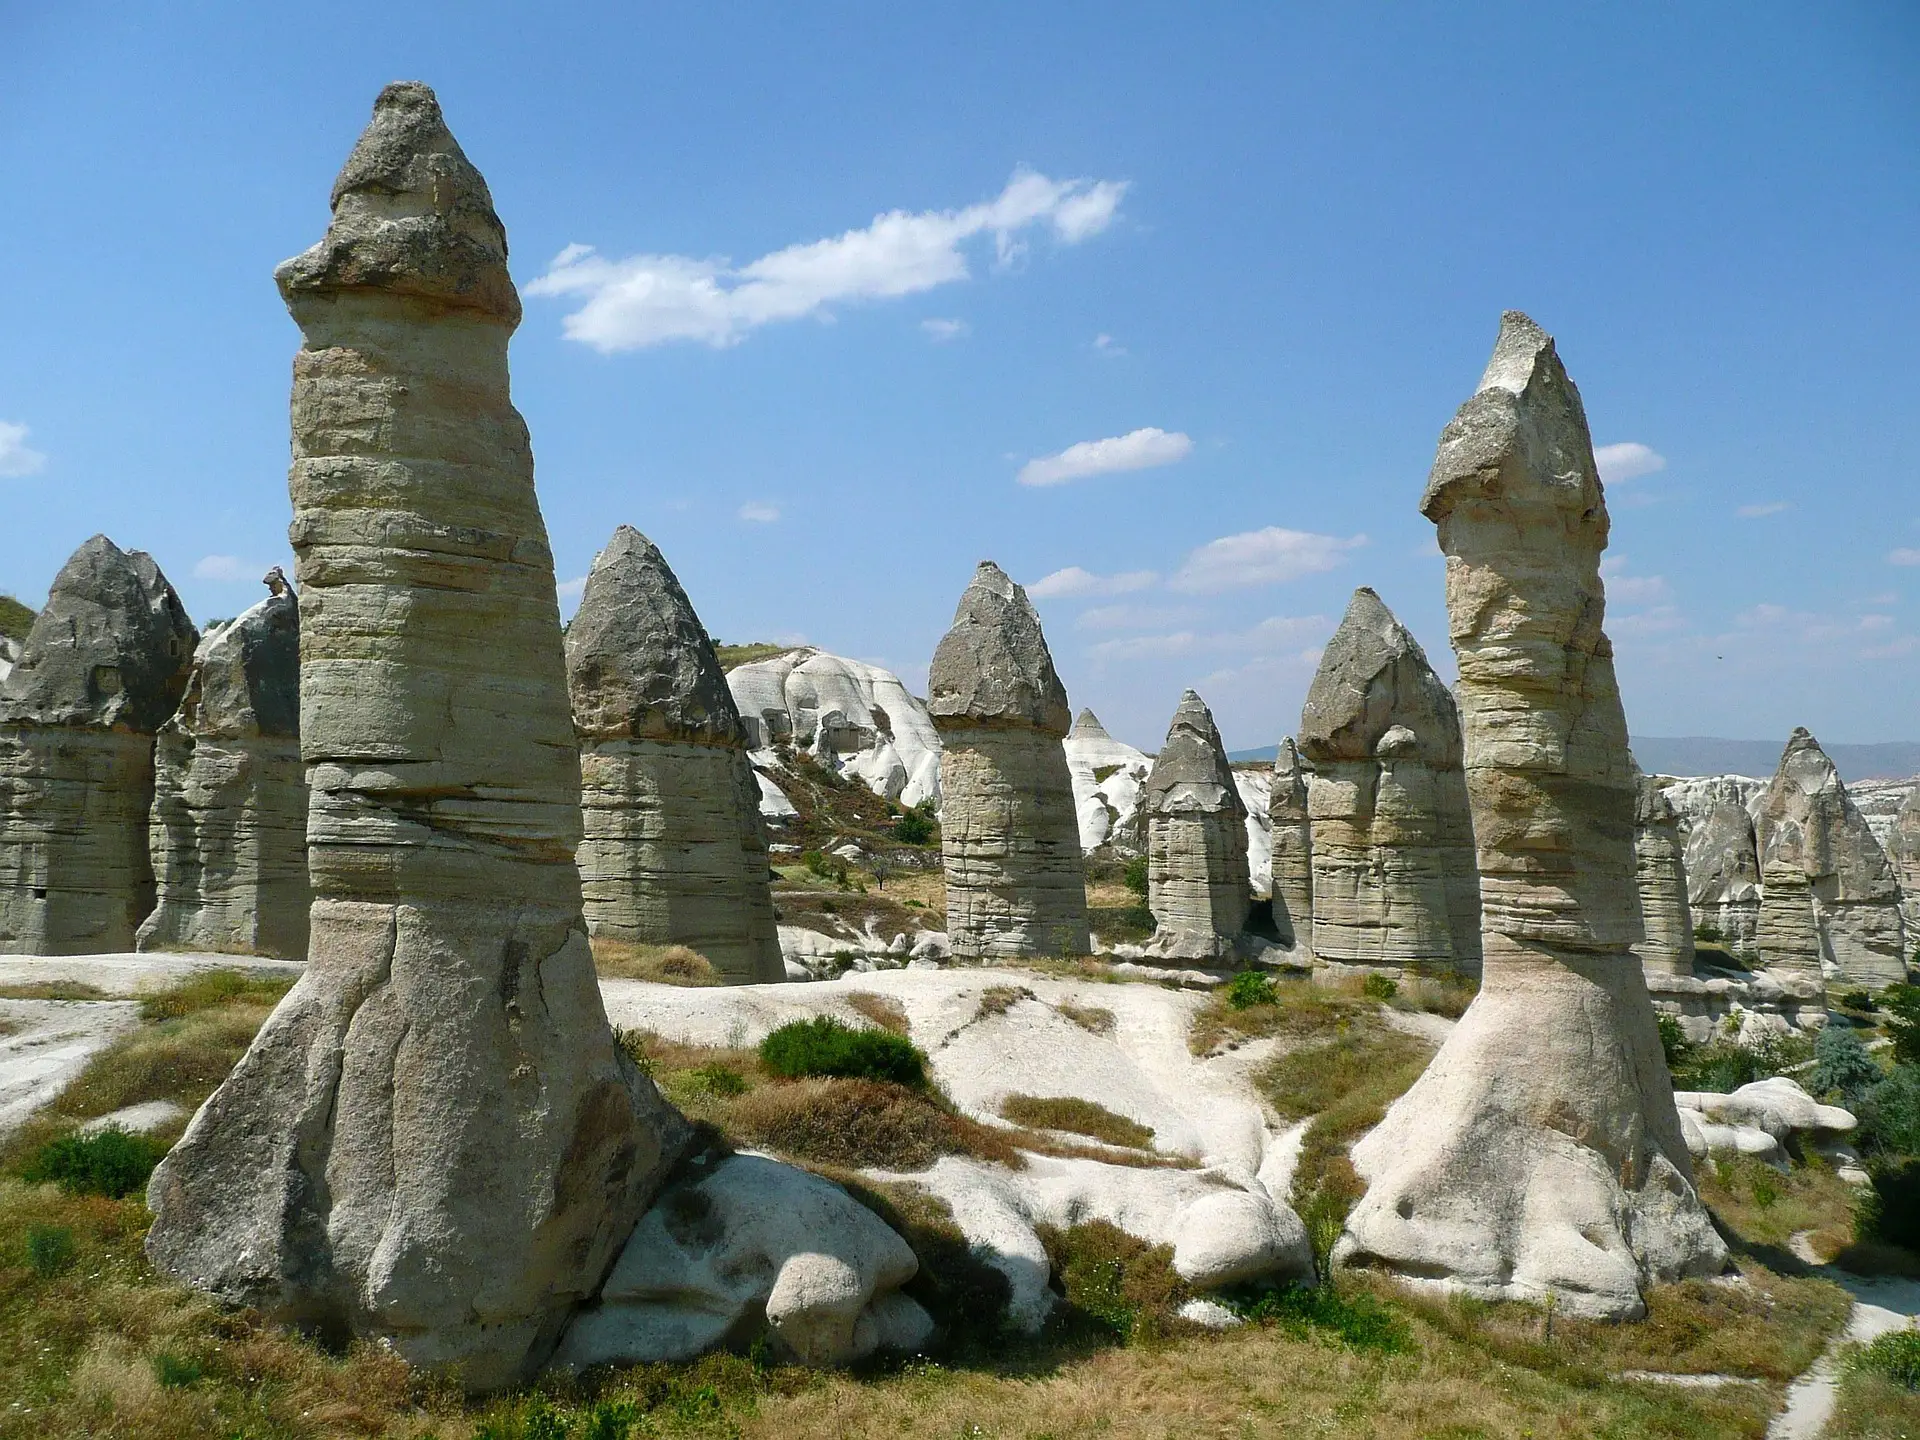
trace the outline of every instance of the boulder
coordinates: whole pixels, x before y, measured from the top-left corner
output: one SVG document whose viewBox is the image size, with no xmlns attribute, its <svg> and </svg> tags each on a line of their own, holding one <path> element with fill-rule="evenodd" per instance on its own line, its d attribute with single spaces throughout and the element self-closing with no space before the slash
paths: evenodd
<svg viewBox="0 0 1920 1440">
<path fill-rule="evenodd" d="M 155 908 L 138 930 L 137 948 L 193 950 L 303 960 L 307 954 L 309 894 L 306 845 L 307 783 L 299 742 L 299 621 L 297 600 L 281 579 L 280 590 L 204 637 L 196 650 L 183 701 L 157 737 L 150 843 L 158 889 Z"/>
<path fill-rule="evenodd" d="M 1637 885 L 1646 937 L 1632 946 L 1647 975 L 1689 976 L 1693 973 L 1694 937 L 1678 812 L 1651 777 L 1636 773 L 1635 846 Z"/>
<path fill-rule="evenodd" d="M 596 938 L 628 943 L 686 945 L 705 957 L 724 980 L 734 983 L 777 981 L 784 977 L 769 884 L 769 859 L 757 780 L 746 753 L 740 717 L 710 639 L 658 547 L 632 527 L 622 525 L 595 561 L 566 638 L 569 693 L 580 747 L 584 836 L 578 854 L 587 929 Z"/>
<path fill-rule="evenodd" d="M 1609 523 L 1583 406 L 1547 335 L 1523 314 L 1508 311 L 1481 386 L 1444 430 L 1422 504 L 1447 558 L 1447 602 L 1460 679 L 1466 774 L 1481 878 L 1484 960 L 1482 989 L 1423 1074 L 1351 1152 L 1366 1189 L 1336 1247 L 1335 1260 L 1486 1297 L 1555 1301 L 1569 1313 L 1602 1319 L 1643 1315 L 1643 1286 L 1722 1271 L 1728 1253 L 1698 1195 L 1642 968 L 1630 947 L 1642 939 L 1634 844 L 1636 788 L 1604 617 L 1599 561 Z"/>
<path fill-rule="evenodd" d="M 1312 848 L 1308 777 L 1293 736 L 1286 736 L 1278 746 L 1269 795 L 1271 897 L 1274 920 L 1282 942 L 1290 948 L 1304 948 L 1311 944 L 1312 894 Z"/>
<path fill-rule="evenodd" d="M 154 906 L 155 884 L 148 848 L 148 814 L 154 794 L 154 735 L 173 713 L 185 688 L 198 636 L 175 592 L 149 554 L 122 550 L 104 535 L 95 535 L 67 559 L 0 689 L 0 953 L 59 955 L 132 950 L 139 925 Z"/>
<path fill-rule="evenodd" d="M 1851 800 L 1834 765 L 1807 730 L 1794 730 L 1762 806 L 1758 826 L 1763 892 L 1755 942 L 1764 966 L 1812 988 L 1829 972 L 1837 986 L 1876 989 L 1905 980 L 1905 938 L 1900 889 L 1890 860 Z"/>
<path fill-rule="evenodd" d="M 941 740 L 942 839 L 948 928 L 956 958 L 970 960 L 1085 953 L 1090 949 L 1081 847 L 1070 776 L 1062 743 L 1072 715 L 1035 611 L 1023 589 L 990 561 L 981 563 L 958 604 L 953 625 L 939 644 L 930 668 L 929 709 Z"/>
<path fill-rule="evenodd" d="M 765 1335 L 784 1358 L 819 1366 L 846 1365 L 882 1349 L 915 1352 L 931 1338 L 933 1323 L 923 1308 L 899 1289 L 917 1273 L 918 1263 L 908 1244 L 867 1208 L 830 1181 L 767 1157 L 739 1153 L 687 1167 L 643 1217 L 605 1282 L 599 1304 L 572 1320 L 555 1358 L 565 1368 L 685 1361 L 723 1344 L 743 1348 Z"/>
<path fill-rule="evenodd" d="M 1369 587 L 1356 590 L 1342 623 L 1326 647 L 1305 703 L 1298 735 L 1299 752 L 1311 768 L 1307 783 L 1311 833 L 1313 954 L 1323 961 L 1479 972 L 1479 906 L 1457 708 L 1418 644 Z"/>
<path fill-rule="evenodd" d="M 1805 1147 L 1843 1159 L 1852 1158 L 1843 1152 L 1842 1139 L 1856 1127 L 1855 1115 L 1843 1108 L 1819 1104 L 1796 1081 L 1784 1076 L 1747 1084 L 1728 1094 L 1712 1092 L 1676 1092 L 1676 1099 L 1690 1150 L 1696 1159 L 1721 1154 L 1750 1156 L 1787 1170 L 1792 1153 Z"/>
<path fill-rule="evenodd" d="M 592 966 L 574 858 L 580 839 L 579 779 L 552 562 L 534 489 L 529 435 L 509 396 L 507 344 L 521 313 L 487 186 L 451 135 L 427 86 L 389 85 L 334 187 L 326 238 L 275 273 L 304 341 L 294 365 L 291 536 L 302 594 L 301 746 L 310 774 L 311 933 L 306 971 L 152 1177 L 147 1255 L 163 1276 L 306 1327 L 362 1337 L 476 1391 L 508 1384 L 542 1365 L 575 1309 L 593 1296 L 684 1142 L 688 1128 L 614 1042 Z"/>
<path fill-rule="evenodd" d="M 1244 930 L 1251 903 L 1247 849 L 1246 812 L 1213 717 L 1197 693 L 1187 689 L 1181 699 L 1146 784 L 1148 903 L 1157 925 L 1146 952 L 1152 957 L 1191 962 L 1211 962 L 1231 957 Z"/>
<path fill-rule="evenodd" d="M 1118 856 L 1129 858 L 1146 853 L 1145 813 L 1140 803 L 1154 758 L 1113 738 L 1090 709 L 1082 709 L 1063 742 L 1078 821 L 1081 849 L 1088 853 L 1106 844 Z"/>
</svg>

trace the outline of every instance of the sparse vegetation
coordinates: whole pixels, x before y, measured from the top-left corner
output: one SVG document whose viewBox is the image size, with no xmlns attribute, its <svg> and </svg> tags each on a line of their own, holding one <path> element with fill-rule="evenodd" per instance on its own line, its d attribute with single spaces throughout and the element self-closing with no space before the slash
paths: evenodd
<svg viewBox="0 0 1920 1440">
<path fill-rule="evenodd" d="M 109 998 L 105 992 L 90 984 L 71 981 L 38 981 L 0 986 L 0 999 L 15 1000 L 95 1001 Z"/>
<path fill-rule="evenodd" d="M 976 1020 L 984 1020 L 1004 1015 L 1022 1000 L 1030 1000 L 1035 998 L 1032 991 L 1024 987 L 1008 986 L 990 986 L 982 991 L 976 1013 Z"/>
<path fill-rule="evenodd" d="M 729 671 L 740 666 L 788 653 L 797 647 L 766 642 L 753 642 L 738 644 L 724 644 L 717 641 L 713 645 L 722 670 Z"/>
<path fill-rule="evenodd" d="M 0 594 L 0 635 L 18 641 L 24 641 L 36 617 L 36 612 L 10 594 Z"/>
<path fill-rule="evenodd" d="M 926 801 L 919 806 L 904 812 L 892 827 L 893 838 L 904 844 L 919 846 L 927 845 L 938 839 L 939 832 L 931 801 Z"/>
<path fill-rule="evenodd" d="M 802 1161 L 851 1169 L 869 1167 L 902 1171 L 924 1170 L 945 1154 L 971 1155 L 1018 1168 L 1021 1162 L 1007 1134 L 960 1116 L 938 1096 L 916 1087 L 858 1079 L 817 1079 L 757 1087 L 726 1107 L 727 1130 L 744 1140 Z"/>
<path fill-rule="evenodd" d="M 1112 1033 L 1116 1024 L 1116 1017 L 1113 1011 L 1104 1007 L 1085 1006 L 1069 1002 L 1060 1002 L 1055 1008 L 1061 1015 L 1089 1033 L 1103 1037 Z"/>
<path fill-rule="evenodd" d="M 847 1002 L 850 1007 L 882 1029 L 901 1036 L 909 1036 L 910 1028 L 907 1013 L 900 1003 L 891 997 L 860 990 L 847 996 Z"/>
<path fill-rule="evenodd" d="M 883 1081 L 907 1087 L 922 1087 L 926 1084 L 925 1057 L 907 1038 L 884 1029 L 857 1029 L 826 1015 L 807 1020 L 790 1022 L 771 1032 L 759 1047 L 760 1060 L 770 1074 L 785 1078 L 827 1077 Z"/>
<path fill-rule="evenodd" d="M 44 1144 L 22 1168 L 22 1177 L 30 1182 L 54 1182 L 72 1194 L 94 1194 L 119 1199 L 143 1188 L 151 1172 L 170 1147 L 149 1137 L 111 1126 L 89 1134 L 72 1133 L 55 1137 Z"/>
<path fill-rule="evenodd" d="M 658 945 L 627 942 L 605 937 L 594 937 L 591 946 L 596 972 L 603 978 L 633 979 L 689 987 L 718 986 L 723 979 L 706 958 L 685 945 Z"/>
<path fill-rule="evenodd" d="M 1002 1102 L 1000 1112 L 1006 1119 L 1023 1126 L 1069 1132 L 1087 1136 L 1114 1146 L 1146 1149 L 1151 1148 L 1154 1130 L 1093 1102 L 1077 1097 L 1040 1097 L 1015 1093 Z"/>
</svg>

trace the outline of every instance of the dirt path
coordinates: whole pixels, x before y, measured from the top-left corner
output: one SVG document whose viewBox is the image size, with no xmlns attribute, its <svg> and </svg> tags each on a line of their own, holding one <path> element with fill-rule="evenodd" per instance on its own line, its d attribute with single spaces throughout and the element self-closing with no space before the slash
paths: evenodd
<svg viewBox="0 0 1920 1440">
<path fill-rule="evenodd" d="M 139 1005 L 131 1001 L 78 1001 L 0 1000 L 0 1020 L 9 1032 L 0 1037 L 0 1137 L 4 1137 L 59 1093 L 100 1049 L 137 1023 Z"/>
<path fill-rule="evenodd" d="M 1847 1343 L 1865 1343 L 1885 1333 L 1908 1326 L 1920 1312 L 1920 1282 L 1892 1277 L 1861 1278 L 1820 1263 L 1807 1240 L 1807 1231 L 1794 1235 L 1789 1245 L 1797 1257 L 1818 1268 L 1820 1274 L 1845 1288 L 1855 1299 L 1846 1330 L 1805 1374 L 1789 1388 L 1785 1406 L 1769 1427 L 1767 1440 L 1817 1440 L 1835 1411 L 1840 1352 Z"/>
</svg>

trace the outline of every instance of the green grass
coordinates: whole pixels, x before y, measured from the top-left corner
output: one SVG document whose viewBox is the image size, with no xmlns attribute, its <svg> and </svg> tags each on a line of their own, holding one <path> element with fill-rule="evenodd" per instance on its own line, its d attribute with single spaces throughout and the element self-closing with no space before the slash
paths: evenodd
<svg viewBox="0 0 1920 1440">
<path fill-rule="evenodd" d="M 828 1015 L 808 1020 L 791 1022 L 774 1030 L 762 1041 L 759 1050 L 761 1061 L 772 1075 L 787 1078 L 830 1077 L 881 1081 L 918 1088 L 926 1084 L 926 1058 L 906 1037 L 883 1029 L 854 1028 Z"/>
<path fill-rule="evenodd" d="M 11 595 L 0 595 L 0 635 L 16 640 L 24 640 L 29 632 L 36 617 L 35 611 Z"/>
<path fill-rule="evenodd" d="M 715 641 L 714 649 L 723 671 L 729 671 L 742 665 L 788 653 L 797 647 L 772 643 L 756 642 L 737 644 L 723 644 Z"/>
</svg>

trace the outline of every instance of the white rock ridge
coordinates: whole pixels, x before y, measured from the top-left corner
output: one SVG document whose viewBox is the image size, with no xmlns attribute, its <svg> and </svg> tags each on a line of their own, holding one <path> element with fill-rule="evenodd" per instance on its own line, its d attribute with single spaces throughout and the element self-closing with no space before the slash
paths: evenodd
<svg viewBox="0 0 1920 1440">
<path fill-rule="evenodd" d="M 1153 757 L 1110 736 L 1091 709 L 1083 709 L 1063 742 L 1071 778 L 1082 850 L 1087 853 L 1109 843 L 1117 853 L 1129 857 L 1144 853 L 1145 841 L 1140 803 Z"/>
</svg>

